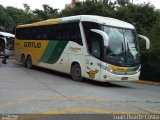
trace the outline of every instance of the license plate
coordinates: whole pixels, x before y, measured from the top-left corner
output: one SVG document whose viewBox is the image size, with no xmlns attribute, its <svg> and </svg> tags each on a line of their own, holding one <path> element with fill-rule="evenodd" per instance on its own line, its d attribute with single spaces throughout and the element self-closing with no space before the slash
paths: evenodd
<svg viewBox="0 0 160 120">
<path fill-rule="evenodd" d="M 121 80 L 128 80 L 128 77 L 122 77 Z"/>
</svg>

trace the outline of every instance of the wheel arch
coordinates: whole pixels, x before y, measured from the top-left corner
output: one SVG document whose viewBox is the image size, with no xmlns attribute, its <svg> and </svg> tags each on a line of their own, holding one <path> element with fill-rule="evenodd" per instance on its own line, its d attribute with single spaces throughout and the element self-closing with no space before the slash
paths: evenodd
<svg viewBox="0 0 160 120">
<path fill-rule="evenodd" d="M 70 69 L 69 73 L 71 73 L 71 68 L 72 70 L 73 65 L 78 64 L 79 64 L 79 65 L 81 69 L 81 73 L 83 78 L 85 73 L 84 66 L 81 65 L 83 65 L 81 62 L 77 61 L 72 61 L 70 65 Z"/>
<path fill-rule="evenodd" d="M 83 76 L 83 70 L 81 65 L 80 62 L 77 61 L 73 61 L 70 67 L 70 74 L 72 77 L 73 80 L 78 81 L 80 82 L 83 81 L 83 78 L 84 76 Z M 80 69 L 80 70 L 79 70 Z M 80 72 L 81 72 L 81 73 Z M 79 74 L 80 73 L 80 74 Z"/>
<path fill-rule="evenodd" d="M 76 64 L 79 64 L 81 69 L 82 69 L 82 68 L 79 62 L 78 61 L 74 61 L 71 63 L 70 70 L 70 74 L 71 72 L 72 67 Z"/>
<path fill-rule="evenodd" d="M 26 58 L 30 56 L 32 58 L 31 54 L 27 54 Z"/>
<path fill-rule="evenodd" d="M 22 61 L 23 56 L 26 60 L 26 57 L 24 53 L 21 53 L 20 63 L 21 61 L 22 63 Z"/>
</svg>

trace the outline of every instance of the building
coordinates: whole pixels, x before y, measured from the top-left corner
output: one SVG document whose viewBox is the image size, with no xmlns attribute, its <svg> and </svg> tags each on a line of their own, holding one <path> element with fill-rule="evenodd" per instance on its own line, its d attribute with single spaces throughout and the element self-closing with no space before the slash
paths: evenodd
<svg viewBox="0 0 160 120">
<path fill-rule="evenodd" d="M 70 4 L 65 4 L 65 8 L 74 8 L 75 7 L 77 2 L 79 2 L 79 0 L 72 0 Z"/>
</svg>

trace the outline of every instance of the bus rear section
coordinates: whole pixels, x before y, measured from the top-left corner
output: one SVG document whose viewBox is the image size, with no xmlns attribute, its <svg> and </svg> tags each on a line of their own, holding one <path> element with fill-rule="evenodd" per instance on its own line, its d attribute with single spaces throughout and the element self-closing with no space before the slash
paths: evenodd
<svg viewBox="0 0 160 120">
<path fill-rule="evenodd" d="M 1 55 L 5 55 L 6 57 L 13 56 L 14 52 L 14 40 L 15 36 L 13 34 L 5 32 L 0 32 L 0 47 Z"/>
</svg>

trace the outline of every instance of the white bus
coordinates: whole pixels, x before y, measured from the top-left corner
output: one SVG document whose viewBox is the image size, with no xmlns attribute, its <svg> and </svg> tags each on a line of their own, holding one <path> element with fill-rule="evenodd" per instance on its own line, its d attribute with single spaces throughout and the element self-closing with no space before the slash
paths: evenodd
<svg viewBox="0 0 160 120">
<path fill-rule="evenodd" d="M 8 59 L 9 56 L 13 56 L 14 48 L 14 38 L 15 36 L 13 34 L 5 32 L 0 32 L 0 55 L 5 55 Z"/>
<path fill-rule="evenodd" d="M 35 23 L 31 24 L 21 25 L 17 26 L 16 30 L 15 47 L 15 54 L 14 58 L 19 61 L 20 61 L 28 67 L 31 68 L 33 65 L 42 67 L 69 74 L 71 75 L 74 80 L 79 81 L 83 80 L 83 78 L 87 78 L 93 80 L 105 82 L 114 81 L 135 81 L 139 79 L 140 71 L 141 67 L 140 62 L 140 55 L 138 41 L 138 36 L 142 38 L 146 41 L 146 48 L 149 49 L 150 42 L 148 38 L 142 35 L 138 35 L 134 26 L 126 22 L 111 18 L 98 16 L 88 15 L 80 15 L 78 16 L 74 16 L 55 19 L 48 20 Z"/>
</svg>

